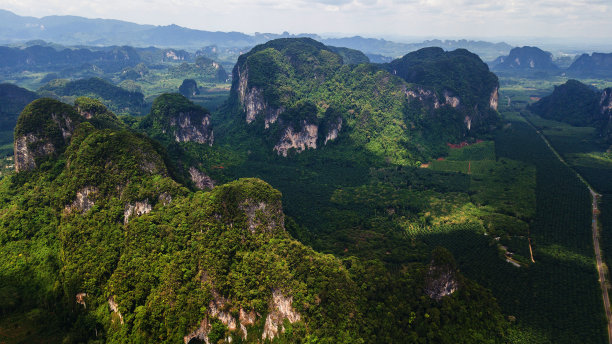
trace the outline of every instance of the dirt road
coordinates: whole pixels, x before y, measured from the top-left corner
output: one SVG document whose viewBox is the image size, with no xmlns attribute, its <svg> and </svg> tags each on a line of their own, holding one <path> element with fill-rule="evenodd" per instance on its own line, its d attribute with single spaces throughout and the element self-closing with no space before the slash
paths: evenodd
<svg viewBox="0 0 612 344">
<path fill-rule="evenodd" d="M 552 145 L 543 133 L 536 127 L 529 120 L 523 116 L 526 121 L 539 135 L 550 149 L 560 161 L 574 171 L 579 179 L 586 185 L 592 197 L 592 237 L 596 259 L 597 268 L 600 286 L 602 291 L 603 302 L 608 326 L 608 340 L 609 344 L 612 344 L 612 313 L 610 307 L 610 302 L 606 279 L 606 268 L 603 263 L 600 246 L 600 239 L 598 229 L 598 216 L 599 212 L 598 207 L 598 199 L 601 195 L 597 194 L 586 180 L 565 161 Z"/>
<path fill-rule="evenodd" d="M 593 189 L 589 187 L 592 198 L 592 233 L 597 265 L 599 280 L 602 291 L 604 306 L 608 323 L 608 331 L 609 343 L 612 343 L 612 314 L 610 308 L 610 302 L 608 293 L 608 289 L 606 285 L 606 279 L 605 270 L 602 259 L 599 241 L 598 224 L 598 207 L 597 200 L 599 196 Z"/>
</svg>

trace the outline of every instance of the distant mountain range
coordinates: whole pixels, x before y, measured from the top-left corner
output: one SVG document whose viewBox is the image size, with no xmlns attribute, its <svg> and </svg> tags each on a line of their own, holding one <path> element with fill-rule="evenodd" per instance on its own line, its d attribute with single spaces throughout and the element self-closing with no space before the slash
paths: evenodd
<svg viewBox="0 0 612 344">
<path fill-rule="evenodd" d="M 238 32 L 218 32 L 189 29 L 175 25 L 164 26 L 144 25 L 117 20 L 103 19 L 92 19 L 75 16 L 50 16 L 39 18 L 22 16 L 0 9 L 0 44 L 22 43 L 31 40 L 43 40 L 66 45 L 95 45 L 99 46 L 120 45 L 128 45 L 136 47 L 156 46 L 193 49 L 214 45 L 221 47 L 251 47 L 277 38 L 308 37 L 318 40 L 327 45 L 343 47 L 360 50 L 366 54 L 371 55 L 372 62 L 388 62 L 383 56 L 398 57 L 421 48 L 435 46 L 446 50 L 467 49 L 477 54 L 485 61 L 492 60 L 498 56 L 507 54 L 513 46 L 503 43 L 495 43 L 467 40 L 433 40 L 416 43 L 399 43 L 382 39 L 366 38 L 358 36 L 341 38 L 331 38 L 325 39 L 315 34 L 301 34 L 295 35 L 285 32 L 281 34 L 267 33 L 258 33 L 251 35 Z"/>
<path fill-rule="evenodd" d="M 554 61 L 551 53 L 536 47 L 525 46 L 513 48 L 507 56 L 500 56 L 488 64 L 491 70 L 501 76 L 508 75 L 512 75 L 533 76 L 538 77 L 563 74 L 568 76 L 577 77 L 612 77 L 612 53 L 602 53 L 584 54 L 576 58 L 567 68 L 563 68 Z"/>
</svg>

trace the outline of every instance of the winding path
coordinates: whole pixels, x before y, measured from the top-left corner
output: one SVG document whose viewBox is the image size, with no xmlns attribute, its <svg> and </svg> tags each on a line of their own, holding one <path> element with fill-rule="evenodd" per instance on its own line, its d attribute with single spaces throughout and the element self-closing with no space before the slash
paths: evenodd
<svg viewBox="0 0 612 344">
<path fill-rule="evenodd" d="M 609 296 L 606 279 L 606 268 L 603 262 L 600 246 L 600 238 L 598 228 L 598 216 L 599 212 L 598 207 L 598 198 L 601 197 L 580 174 L 569 165 L 556 150 L 545 136 L 533 123 L 523 116 L 521 116 L 538 134 L 543 140 L 549 148 L 562 163 L 572 170 L 583 183 L 587 186 L 592 198 L 592 236 L 600 285 L 602 292 L 603 302 L 606 315 L 608 332 L 608 340 L 609 344 L 612 344 L 612 315 Z"/>
<path fill-rule="evenodd" d="M 597 200 L 600 195 L 595 192 L 590 186 L 589 188 L 592 198 L 592 208 L 593 212 L 592 217 L 592 233 L 595 253 L 596 257 L 599 280 L 602 291 L 604 306 L 608 323 L 608 337 L 609 343 L 612 343 L 612 314 L 610 308 L 610 302 L 608 293 L 608 289 L 606 285 L 606 272 L 601 255 L 599 240 L 598 221 L 598 205 Z"/>
</svg>

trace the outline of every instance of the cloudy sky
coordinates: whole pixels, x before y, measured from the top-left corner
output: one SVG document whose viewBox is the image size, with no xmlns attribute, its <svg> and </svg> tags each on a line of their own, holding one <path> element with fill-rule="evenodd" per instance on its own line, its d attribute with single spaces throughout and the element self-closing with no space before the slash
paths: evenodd
<svg viewBox="0 0 612 344">
<path fill-rule="evenodd" d="M 323 34 L 359 34 L 371 37 L 397 38 L 402 37 L 481 38 L 528 37 L 587 37 L 597 40 L 609 39 L 612 28 L 612 0 L 225 0 L 221 1 L 197 0 L 0 0 L 0 8 L 9 10 L 18 14 L 38 17 L 56 14 L 68 14 L 88 17 L 120 19 L 139 23 L 163 25 L 173 24 L 198 29 L 219 31 L 264 32 L 318 33 Z"/>
</svg>

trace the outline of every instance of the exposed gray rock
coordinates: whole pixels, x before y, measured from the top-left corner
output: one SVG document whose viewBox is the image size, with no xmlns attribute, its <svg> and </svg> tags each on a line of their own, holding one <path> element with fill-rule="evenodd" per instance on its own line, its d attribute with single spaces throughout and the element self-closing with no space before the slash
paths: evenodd
<svg viewBox="0 0 612 344">
<path fill-rule="evenodd" d="M 123 317 L 119 310 L 118 305 L 114 300 L 114 298 L 112 295 L 108 300 L 108 302 L 110 310 L 118 316 L 120 320 L 120 324 L 122 324 L 123 326 L 124 322 Z"/>
<path fill-rule="evenodd" d="M 95 196 L 99 191 L 97 187 L 92 186 L 88 186 L 76 192 L 76 197 L 74 201 L 68 206 L 64 209 L 69 213 L 75 211 L 83 213 L 86 212 L 93 207 L 94 203 Z"/>
<path fill-rule="evenodd" d="M 603 90 L 601 95 L 600 102 L 600 109 L 602 114 L 604 114 L 610 112 L 612 116 L 612 88 L 608 88 Z"/>
<path fill-rule="evenodd" d="M 212 145 L 214 141 L 214 137 L 210 117 L 208 114 L 203 115 L 189 112 L 186 113 L 180 112 L 177 118 L 173 118 L 169 121 L 171 126 L 175 127 L 174 134 L 176 142 L 194 142 Z M 201 117 L 202 117 L 201 121 L 195 119 Z"/>
<path fill-rule="evenodd" d="M 408 98 L 416 99 L 425 104 L 429 103 L 433 105 L 434 109 L 438 109 L 442 106 L 450 106 L 456 108 L 460 106 L 460 99 L 452 94 L 449 90 L 445 90 L 443 94 L 444 98 L 444 102 L 441 102 L 436 92 L 420 87 L 413 89 L 407 89 L 405 93 Z"/>
<path fill-rule="evenodd" d="M 208 318 L 204 318 L 201 322 L 199 327 L 192 332 L 187 335 L 183 337 L 184 344 L 188 344 L 191 340 L 196 339 L 200 340 L 207 344 L 210 344 L 208 337 L 208 335 L 212 327 L 208 320 Z"/>
<path fill-rule="evenodd" d="M 415 89 L 410 89 L 406 90 L 406 96 L 409 98 L 418 99 L 421 103 L 432 102 L 435 109 L 437 109 L 441 106 L 438 98 L 434 91 L 429 90 L 419 87 Z"/>
<path fill-rule="evenodd" d="M 284 130 L 279 142 L 274 147 L 274 149 L 277 153 L 286 157 L 290 148 L 294 148 L 297 152 L 301 152 L 308 148 L 317 149 L 318 126 L 314 124 L 310 124 L 303 120 L 301 131 L 295 132 L 292 126 L 287 126 Z"/>
<path fill-rule="evenodd" d="M 36 169 L 36 165 L 35 158 L 53 154 L 55 151 L 53 144 L 38 137 L 30 133 L 29 134 L 16 138 L 14 146 L 15 168 L 17 172 Z"/>
<path fill-rule="evenodd" d="M 172 196 L 168 193 L 164 192 L 165 193 L 160 194 L 158 198 L 158 199 L 164 206 L 169 204 L 172 200 Z"/>
<path fill-rule="evenodd" d="M 448 105 L 454 108 L 456 108 L 460 105 L 460 101 L 458 97 L 454 96 L 448 91 L 444 91 L 444 95 L 445 101 L 444 105 Z"/>
<path fill-rule="evenodd" d="M 273 291 L 273 296 L 270 305 L 270 311 L 267 316 L 264 326 L 262 337 L 263 341 L 267 339 L 271 340 L 278 336 L 279 328 L 282 334 L 285 330 L 283 322 L 286 318 L 291 324 L 301 320 L 301 316 L 292 308 L 293 297 L 289 296 L 290 297 L 285 296 L 280 290 L 277 289 Z"/>
<path fill-rule="evenodd" d="M 153 209 L 148 200 L 143 201 L 138 201 L 133 204 L 128 204 L 125 206 L 124 217 L 124 224 L 128 224 L 130 216 L 140 216 L 148 213 Z"/>
<path fill-rule="evenodd" d="M 466 126 L 469 132 L 470 128 L 471 130 L 472 119 L 469 115 L 466 115 L 464 119 L 464 123 Z"/>
<path fill-rule="evenodd" d="M 328 128 L 324 144 L 327 144 L 327 142 L 335 140 L 338 136 L 340 131 L 342 128 L 343 121 L 341 117 L 338 117 L 335 122 L 330 123 L 329 127 Z"/>
<path fill-rule="evenodd" d="M 490 97 L 489 104 L 490 108 L 497 111 L 498 107 L 499 94 L 499 90 L 498 87 L 495 87 Z"/>
<path fill-rule="evenodd" d="M 86 293 L 82 292 L 81 293 L 77 293 L 75 297 L 76 299 L 76 303 L 81 305 L 85 308 L 86 308 L 86 304 L 85 299 L 87 295 Z"/>
<path fill-rule="evenodd" d="M 213 317 L 217 317 L 221 322 L 227 326 L 230 331 L 236 330 L 237 326 L 236 319 L 228 312 L 223 310 L 226 306 L 228 304 L 228 300 L 223 297 L 213 290 L 212 294 L 213 298 L 209 304 L 208 310 L 209 314 Z"/>
<path fill-rule="evenodd" d="M 270 204 L 263 202 L 254 202 L 248 198 L 244 203 L 240 205 L 240 209 L 244 211 L 247 218 L 248 228 L 251 232 L 262 231 L 271 233 L 279 229 L 284 230 L 284 214 L 280 202 L 276 204 Z"/>
<path fill-rule="evenodd" d="M 190 176 L 190 177 L 192 181 L 198 189 L 202 190 L 213 189 L 215 183 L 209 176 L 202 172 L 198 169 L 192 166 L 189 170 Z"/>
<path fill-rule="evenodd" d="M 15 138 L 14 145 L 15 167 L 17 172 L 36 169 L 36 158 L 53 154 L 63 147 L 55 147 L 49 137 L 40 136 L 32 132 L 29 132 Z M 52 125 L 56 125 L 60 131 L 65 143 L 70 138 L 74 130 L 74 124 L 69 114 L 58 115 L 52 112 L 51 117 Z M 43 121 L 39 126 L 44 126 L 49 125 Z"/>
<path fill-rule="evenodd" d="M 240 327 L 242 334 L 242 338 L 246 340 L 248 334 L 247 327 L 247 326 L 251 326 L 255 323 L 256 319 L 256 315 L 255 311 L 251 310 L 250 312 L 246 312 L 245 310 L 241 308 L 239 312 L 239 321 Z"/>
<path fill-rule="evenodd" d="M 459 289 L 459 282 L 458 282 L 455 270 L 449 265 L 437 265 L 432 261 L 429 267 L 429 270 L 426 279 L 425 292 L 431 299 L 439 300 L 445 296 L 452 294 Z"/>
<path fill-rule="evenodd" d="M 265 128 L 269 128 L 269 126 L 277 121 L 279 116 L 285 111 L 284 107 L 276 108 L 270 107 L 264 98 L 262 89 L 255 87 L 248 87 L 248 67 L 242 70 L 238 66 L 238 93 L 239 99 L 246 113 L 246 122 L 250 124 L 262 113 L 264 116 Z"/>
</svg>

